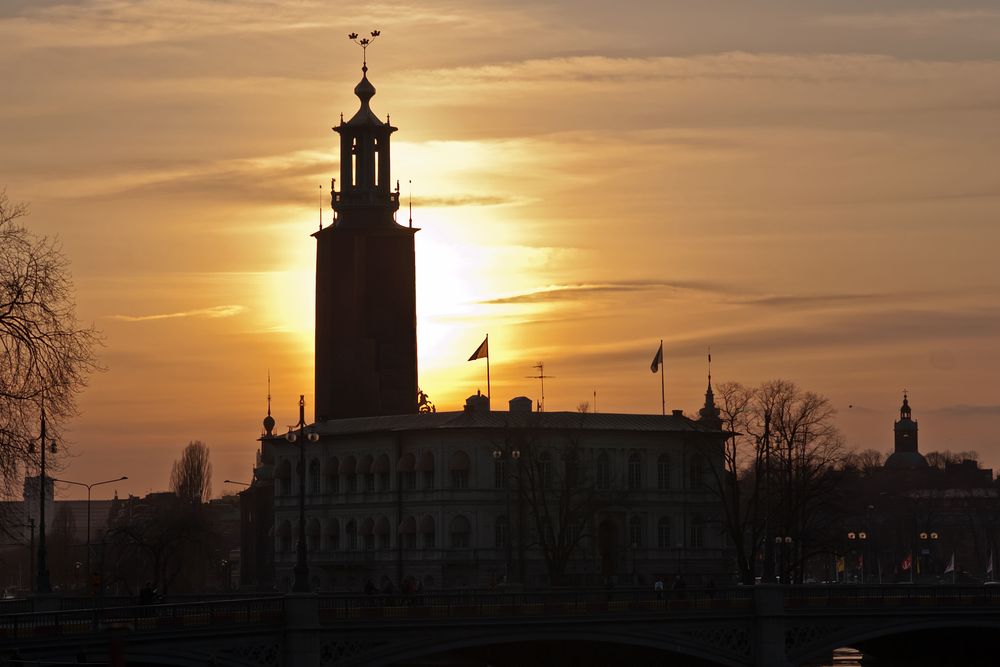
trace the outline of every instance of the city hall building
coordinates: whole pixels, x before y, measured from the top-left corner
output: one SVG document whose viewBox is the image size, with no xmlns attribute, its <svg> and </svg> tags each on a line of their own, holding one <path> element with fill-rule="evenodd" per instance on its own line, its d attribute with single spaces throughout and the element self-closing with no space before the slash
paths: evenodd
<svg viewBox="0 0 1000 667">
<path fill-rule="evenodd" d="M 300 400 L 300 429 L 278 434 L 268 409 L 252 485 L 243 494 L 242 586 L 249 588 L 288 590 L 295 584 L 299 536 L 304 535 L 308 585 L 311 590 L 357 591 L 558 584 L 626 584 L 681 577 L 689 584 L 728 581 L 732 571 L 720 525 L 721 504 L 713 489 L 722 472 L 722 448 L 726 436 L 709 385 L 703 409 L 693 418 L 676 411 L 669 415 L 539 412 L 528 397 L 518 397 L 505 406 L 491 405 L 488 396 L 471 396 L 461 412 L 434 412 L 418 397 L 414 236 L 418 229 L 396 223 L 400 188 L 390 186 L 390 138 L 397 129 L 375 115 L 369 104 L 375 93 L 365 68 L 355 92 L 362 104 L 354 116 L 333 128 L 340 136 L 340 176 L 330 184 L 334 222 L 316 232 L 315 420 L 309 425 Z"/>
</svg>

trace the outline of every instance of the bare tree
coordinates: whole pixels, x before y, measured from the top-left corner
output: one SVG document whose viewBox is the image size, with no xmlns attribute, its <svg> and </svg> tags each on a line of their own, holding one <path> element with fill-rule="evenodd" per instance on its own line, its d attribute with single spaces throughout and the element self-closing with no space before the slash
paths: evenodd
<svg viewBox="0 0 1000 667">
<path fill-rule="evenodd" d="M 206 502 L 211 497 L 211 480 L 212 468 L 209 458 L 209 447 L 201 441 L 196 440 L 190 442 L 184 449 L 181 459 L 174 462 L 171 474 L 170 487 L 172 492 L 180 498 L 196 503 Z"/>
<path fill-rule="evenodd" d="M 101 339 L 94 328 L 81 326 L 76 320 L 73 284 L 68 269 L 68 262 L 57 242 L 34 235 L 17 221 L 28 213 L 26 205 L 9 201 L 5 190 L 0 190 L 0 492 L 8 494 L 14 490 L 21 465 L 30 463 L 27 454 L 30 442 L 37 437 L 40 412 L 44 406 L 50 432 L 58 436 L 60 421 L 75 413 L 75 397 L 86 384 L 88 374 L 98 368 L 94 351 Z"/>
<path fill-rule="evenodd" d="M 757 560 L 773 563 L 775 558 L 771 551 L 773 536 L 791 537 L 793 541 L 785 556 L 785 571 L 801 579 L 804 561 L 829 549 L 823 517 L 837 497 L 836 484 L 844 458 L 843 441 L 833 422 L 834 411 L 827 398 L 801 389 L 791 382 L 776 379 L 751 388 L 735 383 L 720 384 L 718 388 L 720 414 L 726 428 L 732 432 L 724 451 L 724 468 L 716 472 L 715 487 L 722 502 L 724 528 L 735 547 L 741 579 L 746 583 L 753 582 Z"/>
<path fill-rule="evenodd" d="M 858 470 L 865 473 L 869 473 L 881 468 L 884 464 L 886 457 L 884 453 L 872 448 L 849 453 L 845 459 L 845 464 Z"/>
</svg>

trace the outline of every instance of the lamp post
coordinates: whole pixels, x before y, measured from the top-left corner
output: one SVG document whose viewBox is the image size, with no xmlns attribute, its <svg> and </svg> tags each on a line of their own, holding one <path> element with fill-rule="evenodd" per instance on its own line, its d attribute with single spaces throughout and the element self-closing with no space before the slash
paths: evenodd
<svg viewBox="0 0 1000 667">
<path fill-rule="evenodd" d="M 925 564 L 924 568 L 925 572 L 932 561 L 931 545 L 935 544 L 940 537 L 939 533 L 935 531 L 928 532 L 921 532 L 918 536 L 921 542 L 921 553 L 920 555 Z"/>
<path fill-rule="evenodd" d="M 495 460 L 503 465 L 502 479 L 506 492 L 506 515 L 505 554 L 505 583 L 510 584 L 511 547 L 512 525 L 510 510 L 511 512 L 510 493 L 510 472 L 505 465 L 508 458 L 515 461 L 519 460 L 521 453 L 517 447 L 508 445 L 506 448 L 497 445 L 492 453 Z"/>
<path fill-rule="evenodd" d="M 129 478 L 123 475 L 119 478 L 91 483 L 90 484 L 62 479 L 53 478 L 53 482 L 57 482 L 84 487 L 87 489 L 87 518 L 86 541 L 86 559 L 87 577 L 91 576 L 93 573 L 91 569 L 91 493 L 92 487 L 126 480 Z"/>
<path fill-rule="evenodd" d="M 779 562 L 778 583 L 791 583 L 788 571 L 788 552 L 793 542 L 792 536 L 776 536 L 774 539 L 775 546 L 778 551 Z"/>
<path fill-rule="evenodd" d="M 40 434 L 39 443 L 40 459 L 39 492 L 40 505 L 39 512 L 39 536 L 37 554 L 36 593 L 41 594 L 51 593 L 51 585 L 47 563 L 45 511 L 46 491 L 45 475 L 46 465 L 46 423 L 44 405 L 42 405 L 40 411 Z M 52 440 L 50 447 L 52 453 L 56 453 L 56 443 Z M 29 453 L 34 453 L 34 443 L 30 443 L 29 448 Z"/>
<path fill-rule="evenodd" d="M 863 531 L 848 531 L 847 537 L 851 544 L 852 549 L 856 540 L 859 544 L 862 557 L 861 578 L 861 583 L 864 583 L 866 578 L 865 574 L 866 570 L 865 555 L 865 546 L 867 542 L 868 536 L 867 532 Z"/>
<path fill-rule="evenodd" d="M 304 395 L 300 395 L 299 402 L 299 421 L 297 425 L 298 431 L 297 435 L 290 426 L 285 438 L 290 443 L 299 442 L 300 454 L 299 523 L 297 553 L 297 561 L 294 570 L 293 592 L 302 593 L 311 592 L 308 577 L 309 572 L 307 558 L 305 511 L 306 477 L 307 471 L 306 467 L 305 448 L 306 442 L 317 442 L 319 438 L 318 434 L 312 431 L 306 432 L 305 427 L 305 406 Z"/>
</svg>

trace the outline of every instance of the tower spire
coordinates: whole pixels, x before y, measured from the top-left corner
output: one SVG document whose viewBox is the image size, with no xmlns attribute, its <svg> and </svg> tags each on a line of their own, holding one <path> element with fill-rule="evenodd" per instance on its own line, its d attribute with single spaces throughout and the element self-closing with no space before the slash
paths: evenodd
<svg viewBox="0 0 1000 667">
<path fill-rule="evenodd" d="M 270 376 L 269 368 L 267 374 L 267 414 L 263 421 L 264 435 L 269 436 L 273 435 L 273 430 L 275 425 L 275 421 L 271 414 L 271 399 Z"/>
</svg>

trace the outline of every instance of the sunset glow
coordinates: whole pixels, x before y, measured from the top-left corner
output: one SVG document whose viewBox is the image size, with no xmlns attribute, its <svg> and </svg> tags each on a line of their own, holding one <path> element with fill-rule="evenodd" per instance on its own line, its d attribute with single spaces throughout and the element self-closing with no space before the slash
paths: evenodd
<svg viewBox="0 0 1000 667">
<path fill-rule="evenodd" d="M 190 439 L 210 446 L 217 479 L 249 479 L 266 404 L 268 371 L 279 430 L 295 421 L 299 393 L 312 405 L 315 240 L 322 188 L 324 224 L 330 223 L 329 182 L 339 174 L 336 123 L 356 110 L 361 53 L 344 35 L 379 27 L 384 37 L 367 53 L 375 113 L 393 123 L 392 181 L 400 181 L 399 223 L 406 224 L 411 200 L 416 238 L 420 385 L 440 410 L 459 410 L 466 396 L 486 389 L 485 366 L 465 361 L 489 332 L 494 408 L 521 394 L 538 399 L 534 363 L 545 362 L 547 410 L 572 410 L 596 399 L 600 412 L 660 412 L 659 379 L 648 371 L 650 358 L 664 338 L 667 407 L 693 411 L 703 400 L 710 346 L 715 382 L 785 378 L 831 398 L 851 447 L 890 450 L 892 423 L 905 386 L 920 424 L 922 449 L 978 450 L 986 466 L 999 466 L 1000 282 L 997 169 L 1000 11 L 991 2 L 812 2 L 734 2 L 376 3 L 355 11 L 323 2 L 19 0 L 0 6 L 0 59 L 5 65 L 5 102 L 0 112 L 0 187 L 31 206 L 30 228 L 59 238 L 72 264 L 80 318 L 104 331 L 103 373 L 94 376 L 71 426 L 64 475 L 72 480 L 127 473 L 119 493 L 165 489 L 171 463 Z"/>
</svg>

